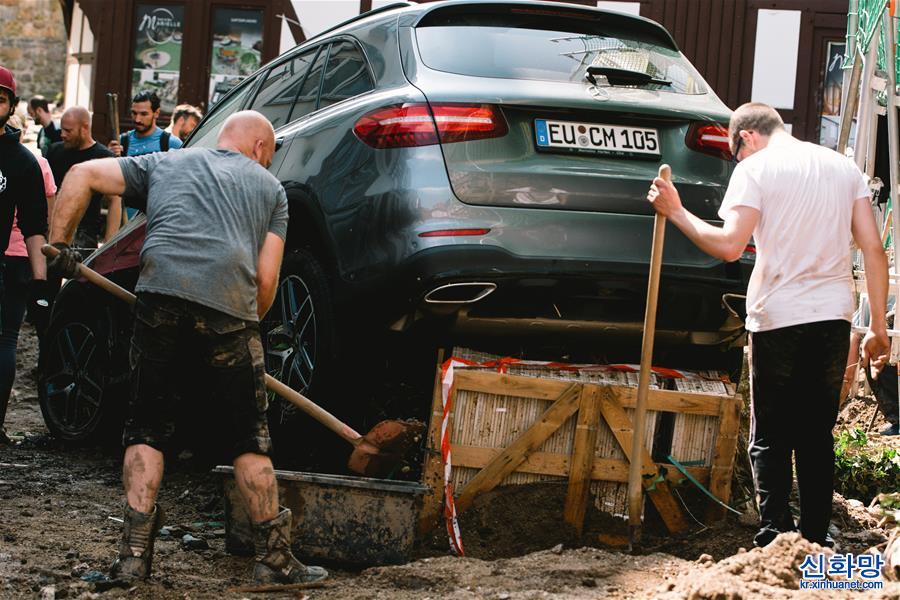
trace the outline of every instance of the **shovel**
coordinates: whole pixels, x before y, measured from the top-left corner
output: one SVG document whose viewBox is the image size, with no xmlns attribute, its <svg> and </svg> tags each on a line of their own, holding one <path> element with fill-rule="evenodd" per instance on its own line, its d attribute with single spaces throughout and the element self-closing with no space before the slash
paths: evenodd
<svg viewBox="0 0 900 600">
<path fill-rule="evenodd" d="M 289 401 L 320 423 L 351 444 L 354 448 L 348 461 L 348 467 L 351 471 L 369 477 L 383 477 L 388 475 L 402 460 L 406 451 L 416 442 L 420 440 L 425 425 L 416 421 L 385 420 L 377 424 L 364 436 L 306 397 L 266 373 L 265 382 L 268 389 Z M 135 295 L 80 262 L 78 268 L 82 277 L 127 303 L 133 305 L 137 299 Z M 59 254 L 59 249 L 49 245 L 44 245 L 41 250 L 45 256 L 52 258 Z"/>
<path fill-rule="evenodd" d="M 641 518 L 643 502 L 642 467 L 642 458 L 644 451 L 644 434 L 646 418 L 646 407 L 648 399 L 654 340 L 658 293 L 663 249 L 666 218 L 655 212 L 648 285 L 647 300 L 644 319 L 639 378 L 634 416 L 632 446 L 628 482 L 629 528 L 629 538 L 633 549 L 641 539 Z M 666 181 L 671 181 L 671 168 L 666 163 L 659 166 L 658 176 Z"/>
</svg>

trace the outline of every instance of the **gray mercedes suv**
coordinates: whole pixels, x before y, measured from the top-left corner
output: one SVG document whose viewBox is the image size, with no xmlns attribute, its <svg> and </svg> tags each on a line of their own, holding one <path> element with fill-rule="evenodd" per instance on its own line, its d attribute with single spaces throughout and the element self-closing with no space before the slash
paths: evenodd
<svg viewBox="0 0 900 600">
<path fill-rule="evenodd" d="M 402 336 L 425 330 L 436 345 L 477 338 L 481 344 L 550 346 L 567 351 L 581 343 L 611 358 L 624 359 L 640 345 L 653 216 L 644 196 L 661 162 L 670 163 L 685 204 L 704 219 L 715 220 L 731 170 L 726 126 L 730 113 L 660 25 L 644 18 L 579 6 L 545 2 L 454 0 L 422 4 L 399 3 L 368 13 L 310 39 L 249 76 L 212 108 L 186 143 L 187 147 L 212 147 L 225 117 L 240 109 L 257 109 L 274 124 L 279 147 L 270 170 L 282 181 L 290 202 L 290 226 L 278 300 L 261 325 L 270 373 L 350 419 L 354 403 L 329 397 L 324 386 L 355 371 L 351 365 L 379 359 L 380 347 L 361 345 L 361 332 L 393 330 Z M 40 400 L 50 429 L 64 438 L 79 439 L 92 433 L 113 405 L 120 405 L 131 320 L 128 309 L 82 281 L 71 281 L 61 290 L 41 358 Z M 667 232 L 658 321 L 659 360 L 671 366 L 690 366 L 688 356 L 703 356 L 704 366 L 734 367 L 741 360 L 733 321 L 722 297 L 744 293 L 754 255 L 751 246 L 739 262 L 727 264 L 702 253 L 674 228 Z M 139 217 L 87 262 L 128 288 L 135 284 L 144 221 Z"/>
</svg>

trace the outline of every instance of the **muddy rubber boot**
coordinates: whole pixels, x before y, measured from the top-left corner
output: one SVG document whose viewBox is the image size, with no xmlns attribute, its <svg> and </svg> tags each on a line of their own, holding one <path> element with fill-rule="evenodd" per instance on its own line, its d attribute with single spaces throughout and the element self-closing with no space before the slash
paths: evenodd
<svg viewBox="0 0 900 600">
<path fill-rule="evenodd" d="M 151 572 L 154 544 L 155 538 L 164 520 L 164 513 L 158 505 L 154 507 L 154 513 L 148 514 L 133 510 L 126 502 L 124 509 L 124 519 L 123 532 L 119 547 L 119 555 L 111 567 L 109 576 L 114 579 L 133 580 L 143 580 L 149 578 Z"/>
<path fill-rule="evenodd" d="M 282 507 L 277 516 L 270 520 L 254 525 L 254 539 L 256 559 L 254 570 L 254 577 L 257 583 L 268 584 L 311 583 L 328 577 L 327 571 L 321 567 L 303 565 L 291 552 L 291 510 Z"/>
</svg>

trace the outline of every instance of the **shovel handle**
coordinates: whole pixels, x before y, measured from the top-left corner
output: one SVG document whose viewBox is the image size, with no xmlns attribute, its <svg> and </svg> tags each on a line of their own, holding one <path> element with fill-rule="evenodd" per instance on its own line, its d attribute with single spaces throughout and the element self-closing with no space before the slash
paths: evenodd
<svg viewBox="0 0 900 600">
<path fill-rule="evenodd" d="M 363 438 L 360 434 L 327 411 L 313 402 L 303 395 L 269 375 L 265 373 L 265 382 L 268 389 L 289 401 L 352 445 L 357 446 Z M 127 303 L 133 305 L 136 301 L 135 295 L 80 262 L 78 266 L 80 276 Z M 44 255 L 50 258 L 56 257 L 59 253 L 58 249 L 50 245 L 43 245 L 41 250 Z"/>
<path fill-rule="evenodd" d="M 645 450 L 643 441 L 646 417 L 646 410 L 651 372 L 659 284 L 663 249 L 666 218 L 656 212 L 654 222 L 647 296 L 643 332 L 639 378 L 636 403 L 634 414 L 632 445 L 630 458 L 628 486 L 629 520 L 630 537 L 632 544 L 639 542 L 643 499 L 642 478 L 642 460 Z M 667 163 L 659 166 L 658 176 L 668 182 L 671 182 L 671 169 Z"/>
</svg>

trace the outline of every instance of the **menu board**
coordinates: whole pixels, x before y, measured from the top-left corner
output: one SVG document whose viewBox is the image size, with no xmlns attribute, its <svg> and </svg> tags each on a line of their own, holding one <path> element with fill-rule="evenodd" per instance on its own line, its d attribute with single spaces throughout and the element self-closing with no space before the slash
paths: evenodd
<svg viewBox="0 0 900 600">
<path fill-rule="evenodd" d="M 209 92 L 210 107 L 240 81 L 257 70 L 261 64 L 263 21 L 263 10 L 215 8 L 213 12 L 212 43 Z"/>
<path fill-rule="evenodd" d="M 163 112 L 172 112 L 177 103 L 179 78 L 181 68 L 184 6 L 166 5 L 138 5 L 136 9 L 135 24 L 135 38 L 132 83 L 132 96 L 143 90 L 153 90 L 160 99 Z"/>
</svg>

